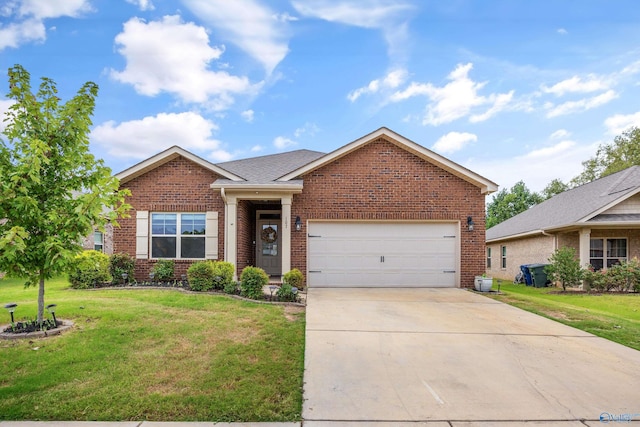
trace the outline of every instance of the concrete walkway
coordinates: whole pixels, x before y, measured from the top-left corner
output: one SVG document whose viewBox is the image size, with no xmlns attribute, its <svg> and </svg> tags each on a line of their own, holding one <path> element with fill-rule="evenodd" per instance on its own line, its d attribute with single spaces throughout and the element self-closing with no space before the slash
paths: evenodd
<svg viewBox="0 0 640 427">
<path fill-rule="evenodd" d="M 428 426 L 591 426 L 602 425 L 600 418 L 611 423 L 631 419 L 640 425 L 640 352 L 467 291 L 455 289 L 310 289 L 308 293 L 303 416 L 305 426 L 353 426 L 360 423 L 381 427 Z"/>
</svg>

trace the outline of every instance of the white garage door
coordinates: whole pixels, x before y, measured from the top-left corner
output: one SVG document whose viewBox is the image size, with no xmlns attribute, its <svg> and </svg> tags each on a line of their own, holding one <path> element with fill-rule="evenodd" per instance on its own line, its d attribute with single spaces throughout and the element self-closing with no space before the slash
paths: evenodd
<svg viewBox="0 0 640 427">
<path fill-rule="evenodd" d="M 456 287 L 458 274 L 458 235 L 459 225 L 455 223 L 396 223 L 310 222 L 308 230 L 308 284 L 312 287 Z"/>
</svg>

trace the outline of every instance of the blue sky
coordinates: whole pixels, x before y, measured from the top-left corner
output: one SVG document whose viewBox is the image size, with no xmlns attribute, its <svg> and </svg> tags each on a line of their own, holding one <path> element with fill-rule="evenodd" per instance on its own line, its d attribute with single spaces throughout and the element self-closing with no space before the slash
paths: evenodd
<svg viewBox="0 0 640 427">
<path fill-rule="evenodd" d="M 640 126 L 640 10 L 637 0 L 232 0 L 1 0 L 0 5 L 0 70 L 19 63 L 31 73 L 35 88 L 42 76 L 56 80 L 62 99 L 69 99 L 87 80 L 100 86 L 91 135 L 91 150 L 116 173 L 174 144 L 215 162 L 301 149 L 329 152 L 384 125 L 507 188 L 522 179 L 532 191 L 541 191 L 554 177 L 567 181 L 582 171 L 581 162 L 594 155 L 598 145 L 610 141 L 628 126 Z M 0 90 L 5 94 L 8 88 L 6 77 L 0 79 Z M 0 98 L 0 113 L 9 106 L 7 98 Z"/>
</svg>

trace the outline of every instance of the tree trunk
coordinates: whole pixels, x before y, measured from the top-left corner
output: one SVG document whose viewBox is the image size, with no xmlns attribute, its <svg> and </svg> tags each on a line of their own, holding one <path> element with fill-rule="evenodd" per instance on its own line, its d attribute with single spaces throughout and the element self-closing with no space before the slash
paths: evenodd
<svg viewBox="0 0 640 427">
<path fill-rule="evenodd" d="M 37 320 L 39 324 L 42 324 L 44 317 L 44 304 L 45 282 L 45 276 L 41 271 L 40 275 L 38 295 L 38 309 Z"/>
</svg>

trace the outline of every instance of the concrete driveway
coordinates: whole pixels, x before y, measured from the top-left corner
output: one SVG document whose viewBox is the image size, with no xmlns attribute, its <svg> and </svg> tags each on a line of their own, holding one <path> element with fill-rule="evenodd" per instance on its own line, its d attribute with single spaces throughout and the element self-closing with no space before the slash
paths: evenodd
<svg viewBox="0 0 640 427">
<path fill-rule="evenodd" d="M 487 425 L 557 425 L 568 426 L 601 425 L 600 416 L 614 423 L 626 416 L 640 422 L 640 352 L 639 352 L 462 289 L 308 289 L 303 418 L 306 426 L 335 425 L 351 425 L 351 421 L 386 422 L 375 425 L 418 425 L 416 421 L 429 422 L 428 426 Z"/>
</svg>

